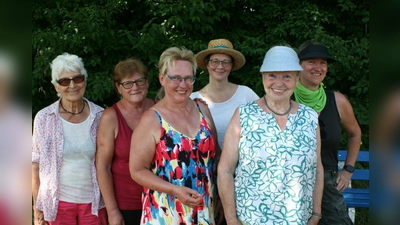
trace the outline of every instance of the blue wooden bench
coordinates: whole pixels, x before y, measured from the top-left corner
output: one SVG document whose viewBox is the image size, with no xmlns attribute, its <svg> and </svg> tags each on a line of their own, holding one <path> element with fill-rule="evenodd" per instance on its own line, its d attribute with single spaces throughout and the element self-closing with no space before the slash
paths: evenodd
<svg viewBox="0 0 400 225">
<path fill-rule="evenodd" d="M 365 208 L 369 208 L 369 188 L 348 188 L 343 191 L 344 199 L 346 203 L 347 207 L 351 208 L 356 207 Z M 351 180 L 362 180 L 369 181 L 369 169 L 356 169 L 353 175 L 352 176 Z M 362 151 L 360 150 L 357 158 L 357 162 L 368 162 L 369 164 L 369 151 Z M 347 154 L 347 150 L 339 150 L 338 155 L 339 162 L 340 161 L 345 161 Z"/>
</svg>

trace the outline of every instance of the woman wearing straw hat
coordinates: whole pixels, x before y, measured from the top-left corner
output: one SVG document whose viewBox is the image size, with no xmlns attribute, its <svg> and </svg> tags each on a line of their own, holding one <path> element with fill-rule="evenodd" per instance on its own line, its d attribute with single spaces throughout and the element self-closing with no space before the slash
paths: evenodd
<svg viewBox="0 0 400 225">
<path fill-rule="evenodd" d="M 361 140 L 361 131 L 354 114 L 351 104 L 343 94 L 329 90 L 325 90 L 322 82 L 326 76 L 328 69 L 328 64 L 337 61 L 327 53 L 327 49 L 322 43 L 314 42 L 305 42 L 299 48 L 299 54 L 300 64 L 304 70 L 300 74 L 300 81 L 294 92 L 295 100 L 312 108 L 319 114 L 319 119 L 321 126 L 321 154 L 324 171 L 324 190 L 322 202 L 322 212 L 324 216 L 319 223 L 332 225 L 337 224 L 353 224 L 348 214 L 347 209 L 342 193 L 341 193 L 348 185 L 353 172 L 356 159 L 359 151 Z M 347 133 L 348 143 L 348 154 L 342 171 L 338 172 L 338 151 L 342 135 L 341 132 L 341 125 Z"/>
<path fill-rule="evenodd" d="M 262 98 L 238 107 L 234 114 L 226 132 L 224 146 L 218 168 L 218 190 L 225 190 L 219 194 L 224 208 L 225 219 L 228 225 L 295 224 L 317 224 L 321 216 L 321 201 L 323 189 L 323 169 L 320 157 L 320 142 L 318 122 L 318 115 L 313 109 L 290 99 L 299 79 L 299 73 L 302 69 L 295 51 L 287 46 L 275 46 L 267 52 L 260 70 L 263 84 L 266 94 Z"/>
<path fill-rule="evenodd" d="M 240 105 L 252 101 L 256 100 L 259 98 L 257 94 L 247 86 L 239 85 L 229 82 L 228 77 L 231 71 L 235 71 L 241 68 L 245 63 L 245 58 L 242 53 L 234 49 L 232 44 L 229 40 L 223 39 L 217 39 L 209 41 L 208 48 L 196 54 L 196 60 L 200 68 L 208 71 L 209 75 L 209 83 L 200 90 L 191 94 L 190 98 L 201 98 L 207 103 L 213 117 L 217 129 L 218 141 L 221 148 L 223 147 L 223 142 L 226 129 L 235 109 Z"/>
</svg>

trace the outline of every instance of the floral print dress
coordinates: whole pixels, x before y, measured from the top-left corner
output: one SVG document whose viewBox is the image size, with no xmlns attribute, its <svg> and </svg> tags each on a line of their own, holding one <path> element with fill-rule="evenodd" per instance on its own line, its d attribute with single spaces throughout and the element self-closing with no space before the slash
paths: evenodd
<svg viewBox="0 0 400 225">
<path fill-rule="evenodd" d="M 289 114 L 285 129 L 282 132 L 273 114 L 263 111 L 255 101 L 240 107 L 240 116 L 241 132 L 239 144 L 239 161 L 235 173 L 235 191 L 237 214 L 238 218 L 246 225 L 287 224 L 306 224 L 312 213 L 312 194 L 315 182 L 317 160 L 316 147 L 317 149 L 316 132 L 318 120 L 317 113 L 307 106 L 300 104 L 296 114 Z"/>
<path fill-rule="evenodd" d="M 198 225 L 215 224 L 214 219 L 214 201 L 216 165 L 214 157 L 215 153 L 215 142 L 208 124 L 198 105 L 200 124 L 199 130 L 196 136 L 192 138 L 184 135 L 175 129 L 163 119 L 157 111 L 155 111 L 159 119 L 162 130 L 159 143 L 156 146 L 156 151 L 150 169 L 158 177 L 175 185 L 188 187 L 195 190 L 203 195 L 204 205 L 192 208 L 180 202 L 175 196 L 165 193 L 149 189 L 144 187 L 142 202 L 143 206 L 143 211 L 141 220 L 141 224 L 164 225 Z"/>
</svg>

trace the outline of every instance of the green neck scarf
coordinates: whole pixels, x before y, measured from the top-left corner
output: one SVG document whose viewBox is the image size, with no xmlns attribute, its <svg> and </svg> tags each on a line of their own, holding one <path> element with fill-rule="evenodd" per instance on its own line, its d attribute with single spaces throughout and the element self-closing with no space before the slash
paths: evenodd
<svg viewBox="0 0 400 225">
<path fill-rule="evenodd" d="M 326 96 L 323 83 L 321 83 L 320 87 L 316 90 L 314 91 L 310 90 L 305 87 L 299 82 L 294 92 L 294 94 L 296 101 L 312 108 L 318 113 L 322 111 L 326 104 Z"/>
</svg>

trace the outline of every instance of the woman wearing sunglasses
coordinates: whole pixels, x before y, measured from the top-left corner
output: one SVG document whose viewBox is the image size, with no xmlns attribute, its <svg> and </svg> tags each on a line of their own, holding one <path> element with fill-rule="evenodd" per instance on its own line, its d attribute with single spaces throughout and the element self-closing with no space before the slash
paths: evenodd
<svg viewBox="0 0 400 225">
<path fill-rule="evenodd" d="M 144 64 L 138 59 L 131 58 L 120 62 L 115 66 L 113 76 L 113 87 L 116 92 L 120 96 L 120 100 L 111 107 L 107 108 L 102 115 L 98 131 L 96 161 L 97 173 L 101 192 L 105 202 L 108 216 L 109 225 L 139 224 L 142 212 L 142 204 L 141 199 L 143 187 L 135 182 L 131 177 L 129 170 L 129 158 L 131 137 L 144 112 L 155 104 L 155 101 L 147 98 L 149 84 L 148 71 Z"/>
<path fill-rule="evenodd" d="M 101 198 L 96 175 L 95 161 L 96 145 L 96 132 L 104 109 L 83 97 L 86 89 L 88 75 L 81 58 L 75 55 L 65 53 L 56 57 L 51 63 L 52 81 L 60 99 L 51 105 L 39 111 L 35 117 L 32 147 L 32 191 L 34 203 L 34 217 L 35 225 L 42 224 L 71 224 L 107 225 L 105 205 Z"/>
</svg>

